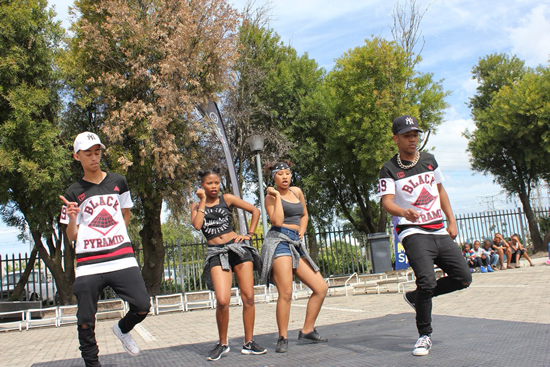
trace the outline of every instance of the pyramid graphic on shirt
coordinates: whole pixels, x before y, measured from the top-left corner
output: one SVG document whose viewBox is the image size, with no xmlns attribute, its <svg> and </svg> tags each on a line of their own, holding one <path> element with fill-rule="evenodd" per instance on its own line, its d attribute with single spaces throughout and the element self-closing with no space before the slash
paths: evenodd
<svg viewBox="0 0 550 367">
<path fill-rule="evenodd" d="M 104 208 L 94 219 L 89 225 L 89 228 L 93 229 L 97 231 L 103 235 L 107 235 L 118 223 L 113 218 L 111 214 Z"/>
<path fill-rule="evenodd" d="M 430 210 L 430 209 L 435 202 L 438 196 L 434 196 L 429 193 L 426 189 L 427 188 L 423 188 L 420 194 L 416 200 L 412 205 L 426 211 Z"/>
</svg>

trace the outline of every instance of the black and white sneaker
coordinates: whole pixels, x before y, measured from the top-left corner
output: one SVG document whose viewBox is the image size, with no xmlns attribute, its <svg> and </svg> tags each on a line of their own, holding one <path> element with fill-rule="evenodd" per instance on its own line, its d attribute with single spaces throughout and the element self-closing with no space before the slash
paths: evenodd
<svg viewBox="0 0 550 367">
<path fill-rule="evenodd" d="M 276 353 L 286 353 L 288 350 L 288 338 L 287 340 L 284 336 L 280 336 L 277 342 L 276 350 Z"/>
<path fill-rule="evenodd" d="M 329 341 L 327 339 L 320 336 L 320 335 L 315 328 L 314 330 L 306 334 L 305 334 L 300 330 L 298 338 L 300 341 L 315 342 L 325 342 Z"/>
<path fill-rule="evenodd" d="M 207 360 L 212 361 L 216 361 L 220 359 L 222 355 L 229 352 L 231 348 L 227 345 L 223 345 L 219 343 L 209 352 L 207 359 Z"/>
<path fill-rule="evenodd" d="M 403 297 L 407 304 L 410 306 L 415 310 L 416 310 L 414 299 L 415 298 L 411 297 L 413 293 L 413 291 L 409 291 L 411 292 L 403 292 Z"/>
<path fill-rule="evenodd" d="M 247 355 L 258 355 L 267 353 L 267 349 L 262 347 L 259 345 L 253 340 L 252 340 L 247 343 L 243 345 L 241 353 Z"/>
<path fill-rule="evenodd" d="M 412 354 L 416 356 L 423 356 L 428 355 L 430 350 L 432 346 L 431 336 L 429 335 L 423 335 L 421 336 L 420 336 L 415 345 Z"/>
</svg>

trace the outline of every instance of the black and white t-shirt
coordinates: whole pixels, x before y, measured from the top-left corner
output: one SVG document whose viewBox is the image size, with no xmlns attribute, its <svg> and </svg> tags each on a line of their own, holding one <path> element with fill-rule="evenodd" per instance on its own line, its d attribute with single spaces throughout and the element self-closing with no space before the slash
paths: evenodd
<svg viewBox="0 0 550 367">
<path fill-rule="evenodd" d="M 416 233 L 443 235 L 448 235 L 443 225 L 443 216 L 437 184 L 442 183 L 444 179 L 440 169 L 432 154 L 421 152 L 419 161 L 414 167 L 404 170 L 399 167 L 396 155 L 384 164 L 380 172 L 378 194 L 381 197 L 385 195 L 394 195 L 394 203 L 403 209 L 415 209 L 420 215 L 416 223 L 408 221 L 403 217 L 399 218 L 396 228 L 400 242 L 407 236 Z"/>
<path fill-rule="evenodd" d="M 66 199 L 71 202 L 77 202 L 80 210 L 77 216 L 78 234 L 75 248 L 77 265 L 75 272 L 76 277 L 109 272 L 131 267 L 138 266 L 128 234 L 121 209 L 133 207 L 128 185 L 124 177 L 115 173 L 108 173 L 100 184 L 92 183 L 81 179 L 69 187 L 65 195 Z M 70 220 L 63 205 L 60 222 L 67 225 Z"/>
<path fill-rule="evenodd" d="M 219 195 L 219 204 L 210 207 L 205 206 L 204 221 L 201 230 L 208 241 L 212 239 L 233 231 L 232 226 L 232 213 L 231 209 L 226 203 L 223 195 Z"/>
</svg>

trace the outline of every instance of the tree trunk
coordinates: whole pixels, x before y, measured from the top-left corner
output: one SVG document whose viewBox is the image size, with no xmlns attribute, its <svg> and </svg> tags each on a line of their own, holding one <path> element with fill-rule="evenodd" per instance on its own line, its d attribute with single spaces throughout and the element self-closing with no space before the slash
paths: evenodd
<svg viewBox="0 0 550 367">
<path fill-rule="evenodd" d="M 308 246 L 310 255 L 313 260 L 317 265 L 318 263 L 318 246 L 315 234 L 315 229 L 310 224 L 306 229 Z"/>
<path fill-rule="evenodd" d="M 10 301 L 15 301 L 23 299 L 30 300 L 32 294 L 25 294 L 24 298 L 22 295 L 23 291 L 25 291 L 25 285 L 27 284 L 29 275 L 34 267 L 35 262 L 37 253 L 37 249 L 34 245 L 29 258 L 29 259 L 26 265 L 25 269 L 20 278 L 17 284 L 14 288 L 13 292 L 10 296 Z M 34 292 L 31 287 L 28 292 Z"/>
<path fill-rule="evenodd" d="M 143 202 L 144 206 L 144 214 L 143 227 L 140 233 L 142 240 L 143 259 L 144 263 L 142 273 L 147 289 L 150 295 L 154 296 L 160 294 L 160 285 L 163 271 L 165 252 L 162 233 L 161 222 L 162 198 L 152 198 Z"/>
<path fill-rule="evenodd" d="M 42 241 L 42 234 L 36 231 L 31 231 L 32 236 L 35 243 L 35 246 L 38 250 L 40 257 L 50 271 L 55 280 L 57 292 L 57 302 L 62 305 L 77 303 L 74 296 L 72 287 L 74 282 L 74 268 L 72 267 L 66 270 L 63 269 L 62 262 L 62 257 L 59 249 L 61 245 L 60 240 L 56 240 L 56 249 L 52 257 L 46 249 Z M 65 256 L 71 257 L 71 252 L 65 254 Z M 74 255 L 72 258 L 72 262 L 74 262 Z M 69 261 L 69 259 L 65 259 L 65 261 Z"/>
<path fill-rule="evenodd" d="M 528 194 L 523 191 L 519 193 L 519 197 L 523 207 L 527 220 L 532 243 L 533 244 L 534 252 L 545 251 L 547 250 L 546 246 L 543 244 L 540 232 L 538 226 L 536 218 L 531 206 Z"/>
</svg>

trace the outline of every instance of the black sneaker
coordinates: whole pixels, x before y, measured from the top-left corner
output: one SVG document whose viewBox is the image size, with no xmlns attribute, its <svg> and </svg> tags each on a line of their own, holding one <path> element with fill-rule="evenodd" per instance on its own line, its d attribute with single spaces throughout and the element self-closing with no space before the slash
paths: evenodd
<svg viewBox="0 0 550 367">
<path fill-rule="evenodd" d="M 229 352 L 231 348 L 227 345 L 223 345 L 219 343 L 209 352 L 207 359 L 208 360 L 212 361 L 216 361 L 220 359 L 222 355 Z"/>
<path fill-rule="evenodd" d="M 280 336 L 277 342 L 276 351 L 278 353 L 286 353 L 288 350 L 288 339 L 282 336 Z"/>
<path fill-rule="evenodd" d="M 319 342 L 325 342 L 329 341 L 327 339 L 320 336 L 316 329 L 315 328 L 312 332 L 305 334 L 300 330 L 298 339 L 302 341 Z"/>
<path fill-rule="evenodd" d="M 413 297 L 411 297 L 413 292 L 414 291 L 409 291 L 411 292 L 403 292 L 403 297 L 407 304 L 410 306 L 415 310 L 416 310 L 415 303 Z"/>
<path fill-rule="evenodd" d="M 267 353 L 267 349 L 260 346 L 253 340 L 252 340 L 247 343 L 243 345 L 241 353 L 247 355 L 258 355 Z"/>
</svg>

